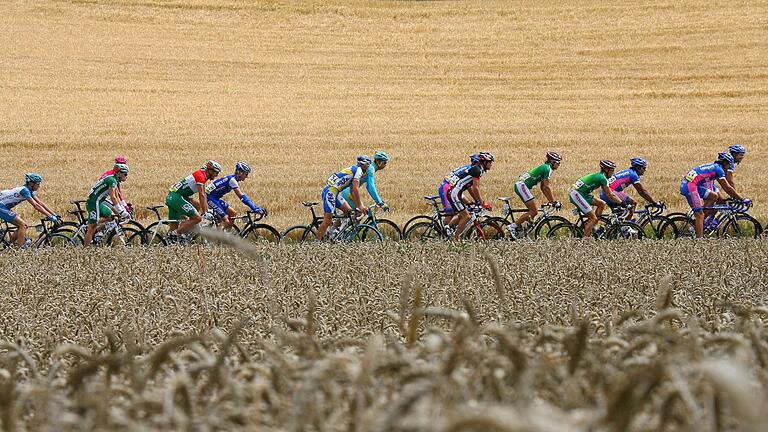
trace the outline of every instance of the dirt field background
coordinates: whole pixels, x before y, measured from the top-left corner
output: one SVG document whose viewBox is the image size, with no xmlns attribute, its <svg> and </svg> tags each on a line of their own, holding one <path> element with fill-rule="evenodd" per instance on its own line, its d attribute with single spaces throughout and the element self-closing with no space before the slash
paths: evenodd
<svg viewBox="0 0 768 432">
<path fill-rule="evenodd" d="M 768 45 L 768 5 L 764 2 L 629 2 L 612 5 L 592 1 L 563 6 L 562 2 L 263 2 L 217 1 L 73 1 L 1 2 L 0 47 L 0 188 L 16 186 L 25 171 L 37 170 L 47 178 L 39 196 L 62 211 L 70 198 L 83 197 L 116 154 L 128 155 L 133 171 L 124 189 L 137 206 L 163 202 L 167 187 L 211 157 L 230 169 L 237 159 L 249 160 L 257 169 L 244 187 L 256 202 L 271 209 L 271 222 L 281 227 L 307 219 L 299 200 L 317 200 L 324 179 L 336 169 L 352 163 L 355 155 L 383 148 L 394 157 L 388 169 L 377 177 L 381 193 L 395 210 L 392 217 L 400 221 L 426 209 L 419 196 L 434 193 L 440 178 L 476 150 L 495 152 L 498 162 L 482 181 L 486 198 L 511 194 L 511 183 L 520 173 L 538 164 L 547 149 L 559 150 L 565 158 L 553 180 L 558 199 L 566 202 L 566 190 L 578 177 L 594 170 L 599 158 L 612 158 L 624 165 L 630 156 L 643 155 L 651 162 L 644 182 L 652 193 L 682 210 L 684 203 L 678 193 L 679 180 L 689 168 L 712 159 L 716 152 L 738 141 L 750 150 L 736 177 L 737 187 L 758 202 L 753 213 L 766 220 L 765 175 L 759 167 L 767 155 Z"/>
</svg>

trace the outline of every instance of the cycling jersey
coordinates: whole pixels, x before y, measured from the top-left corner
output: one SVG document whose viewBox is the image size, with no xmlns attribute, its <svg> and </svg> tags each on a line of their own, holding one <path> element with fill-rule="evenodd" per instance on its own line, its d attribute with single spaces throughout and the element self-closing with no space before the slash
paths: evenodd
<svg viewBox="0 0 768 432">
<path fill-rule="evenodd" d="M 610 189 L 616 192 L 620 192 L 630 185 L 634 185 L 640 183 L 641 178 L 635 169 L 631 168 L 627 168 L 613 175 L 608 181 L 608 185 Z"/>
<path fill-rule="evenodd" d="M 725 178 L 725 172 L 720 164 L 716 163 L 707 163 L 699 166 L 689 171 L 683 179 L 683 182 L 693 185 L 699 186 L 700 185 L 707 181 L 717 180 Z"/>
<path fill-rule="evenodd" d="M 109 189 L 117 187 L 119 182 L 117 178 L 113 175 L 104 178 L 100 180 L 93 186 L 88 198 L 88 200 L 96 202 L 101 201 L 108 195 Z"/>
<path fill-rule="evenodd" d="M 209 199 L 221 199 L 225 195 L 235 189 L 239 189 L 239 185 L 234 173 L 215 180 L 211 183 L 205 189 Z"/>
<path fill-rule="evenodd" d="M 375 164 L 371 164 L 368 169 L 366 174 L 360 179 L 360 185 L 365 184 L 369 195 L 375 203 L 380 204 L 384 202 L 380 197 L 375 186 L 374 173 L 378 170 L 375 166 Z M 341 197 L 348 201 L 350 198 L 350 189 L 348 188 L 341 192 Z"/>
<path fill-rule="evenodd" d="M 333 174 L 327 179 L 326 183 L 334 192 L 339 192 L 349 187 L 354 180 L 360 180 L 364 174 L 364 170 L 358 165 L 354 165 L 350 167 L 343 169 L 338 172 Z"/>
<path fill-rule="evenodd" d="M 689 171 L 683 179 L 681 183 L 680 192 L 686 199 L 689 205 L 695 213 L 703 210 L 703 199 L 706 199 L 711 192 L 711 188 L 714 184 L 714 180 L 725 179 L 725 172 L 720 164 L 716 163 L 708 163 L 695 168 Z"/>
<path fill-rule="evenodd" d="M 446 212 L 462 212 L 465 208 L 462 199 L 463 192 L 470 188 L 475 180 L 480 178 L 485 172 L 481 165 L 476 165 L 468 164 L 452 170 L 450 174 L 445 177 L 438 190 L 444 208 Z"/>
<path fill-rule="evenodd" d="M 609 185 L 608 184 L 608 180 L 605 176 L 602 171 L 598 172 L 592 173 L 581 178 L 573 185 L 571 189 L 579 193 L 584 196 L 591 194 L 595 189 Z"/>
<path fill-rule="evenodd" d="M 183 197 L 187 198 L 198 192 L 201 185 L 205 185 L 208 180 L 206 170 L 200 169 L 171 186 L 170 191 L 177 193 Z"/>
<path fill-rule="evenodd" d="M 523 182 L 528 189 L 532 188 L 542 181 L 549 179 L 552 171 L 551 167 L 548 162 L 534 168 L 518 177 L 518 181 Z"/>
<path fill-rule="evenodd" d="M 24 186 L 19 186 L 11 189 L 0 191 L 0 204 L 1 204 L 8 209 L 10 209 L 14 207 L 20 203 L 34 197 L 35 193 L 31 191 L 28 187 Z"/>
</svg>

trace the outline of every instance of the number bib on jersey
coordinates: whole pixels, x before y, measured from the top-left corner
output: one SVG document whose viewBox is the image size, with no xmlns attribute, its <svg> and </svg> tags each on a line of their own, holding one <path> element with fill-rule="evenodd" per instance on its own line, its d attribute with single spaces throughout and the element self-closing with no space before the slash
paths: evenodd
<svg viewBox="0 0 768 432">
<path fill-rule="evenodd" d="M 686 181 L 691 182 L 693 182 L 699 174 L 694 170 L 690 170 L 685 177 L 684 177 Z"/>
</svg>

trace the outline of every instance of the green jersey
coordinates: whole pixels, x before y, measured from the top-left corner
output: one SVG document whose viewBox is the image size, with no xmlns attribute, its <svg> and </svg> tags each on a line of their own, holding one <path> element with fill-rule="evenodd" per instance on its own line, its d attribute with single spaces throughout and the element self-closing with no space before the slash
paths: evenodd
<svg viewBox="0 0 768 432">
<path fill-rule="evenodd" d="M 608 180 L 602 172 L 596 172 L 585 176 L 578 180 L 571 188 L 575 190 L 584 196 L 591 194 L 594 190 L 600 187 L 604 187 L 608 185 Z"/>
<path fill-rule="evenodd" d="M 530 189 L 535 186 L 543 180 L 549 179 L 551 174 L 552 169 L 548 163 L 543 164 L 534 168 L 527 172 L 521 175 L 518 180 L 522 182 Z"/>
<path fill-rule="evenodd" d="M 108 194 L 109 188 L 116 188 L 119 183 L 117 179 L 114 175 L 110 175 L 100 180 L 93 186 L 88 198 L 89 201 L 95 202 L 102 201 Z"/>
</svg>

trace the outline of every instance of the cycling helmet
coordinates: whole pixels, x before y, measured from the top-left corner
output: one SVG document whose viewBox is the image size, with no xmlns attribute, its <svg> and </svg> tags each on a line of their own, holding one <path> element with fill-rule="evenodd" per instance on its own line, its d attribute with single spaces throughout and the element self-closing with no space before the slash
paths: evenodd
<svg viewBox="0 0 768 432">
<path fill-rule="evenodd" d="M 747 149 L 743 146 L 738 144 L 734 144 L 734 145 L 729 146 L 729 151 L 730 153 L 741 154 L 745 154 Z"/>
<path fill-rule="evenodd" d="M 365 155 L 361 155 L 357 157 L 357 164 L 362 166 L 369 167 L 372 162 L 371 158 L 369 156 Z"/>
<path fill-rule="evenodd" d="M 41 183 L 43 179 L 43 178 L 40 174 L 34 173 L 26 173 L 25 176 L 25 183 L 33 182 L 34 183 Z"/>
<path fill-rule="evenodd" d="M 601 160 L 600 163 L 600 167 L 603 168 L 610 169 L 614 169 L 616 168 L 616 164 L 614 161 L 610 160 Z"/>
<path fill-rule="evenodd" d="M 120 163 L 116 164 L 115 165 L 115 171 L 114 169 L 115 174 L 118 173 L 128 174 L 129 173 L 129 169 L 128 165 Z"/>
<path fill-rule="evenodd" d="M 217 174 L 221 172 L 221 165 L 217 162 L 212 160 L 208 160 L 202 167 L 201 165 L 201 169 L 213 171 L 217 173 Z"/>
<path fill-rule="evenodd" d="M 476 163 L 480 162 L 480 155 L 478 154 L 472 154 L 471 156 L 470 154 L 470 159 L 471 163 Z"/>
<path fill-rule="evenodd" d="M 116 156 L 114 160 L 115 164 L 127 164 L 128 162 L 127 157 L 123 156 Z"/>
<path fill-rule="evenodd" d="M 732 164 L 735 162 L 733 157 L 730 153 L 724 152 L 720 152 L 722 153 L 718 153 L 718 156 L 715 162 L 718 163 L 723 163 L 728 162 L 726 163 Z"/>
<path fill-rule="evenodd" d="M 493 155 L 489 152 L 481 152 L 478 154 L 480 162 L 481 161 L 489 161 L 493 162 L 495 159 Z"/>
<path fill-rule="evenodd" d="M 630 160 L 631 166 L 634 167 L 646 168 L 648 164 L 647 160 L 641 157 L 635 157 L 631 159 Z"/>
<path fill-rule="evenodd" d="M 238 161 L 235 166 L 236 171 L 240 171 L 246 173 L 250 173 L 252 170 L 251 166 L 246 162 L 242 161 Z"/>
<path fill-rule="evenodd" d="M 375 151 L 373 159 L 374 161 L 378 161 L 387 162 L 390 158 L 388 154 L 386 152 L 377 150 L 378 151 Z"/>
<path fill-rule="evenodd" d="M 562 159 L 558 152 L 549 151 L 551 152 L 547 152 L 546 157 L 547 161 L 553 161 L 559 163 L 560 163 Z"/>
</svg>

